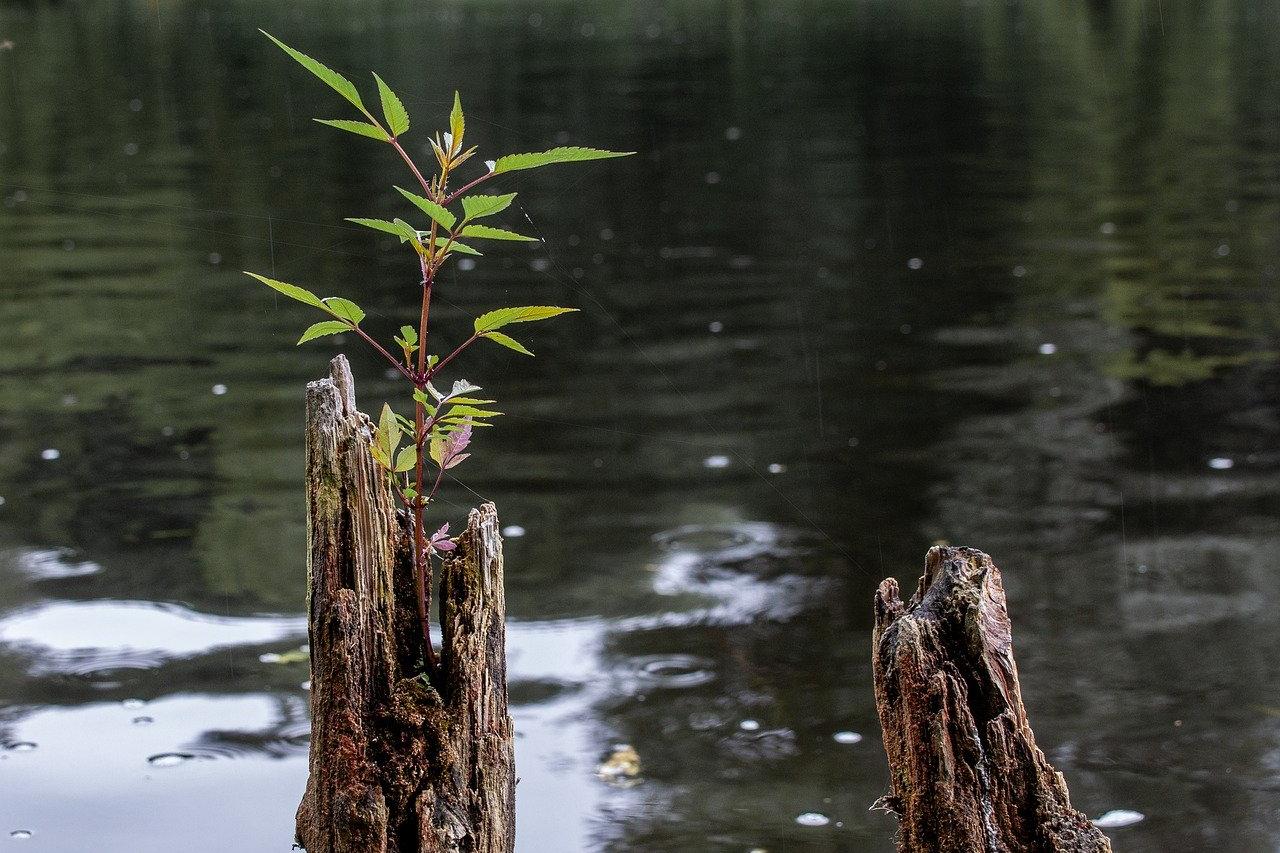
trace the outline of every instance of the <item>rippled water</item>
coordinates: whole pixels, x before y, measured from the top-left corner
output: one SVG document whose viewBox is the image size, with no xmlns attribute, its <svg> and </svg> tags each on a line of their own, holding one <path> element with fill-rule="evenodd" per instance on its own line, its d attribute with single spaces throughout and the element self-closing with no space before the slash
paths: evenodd
<svg viewBox="0 0 1280 853">
<path fill-rule="evenodd" d="M 414 283 L 399 254 L 341 218 L 403 214 L 388 186 L 402 177 L 384 151 L 309 123 L 342 110 L 255 32 L 261 25 L 345 70 L 379 69 L 424 129 L 460 87 L 475 137 L 494 152 L 583 143 L 641 151 L 627 161 L 519 177 L 521 225 L 548 243 L 489 253 L 468 276 L 443 283 L 440 335 L 455 336 L 476 312 L 505 302 L 579 305 L 584 312 L 538 334 L 537 361 L 478 352 L 466 375 L 496 393 L 509 413 L 445 497 L 455 519 L 481 497 L 498 502 L 506 532 L 521 851 L 891 851 L 892 821 L 867 809 L 888 783 L 869 686 L 870 593 L 883 575 L 913 580 L 927 546 L 938 539 L 982 547 L 1005 569 L 1027 702 L 1042 746 L 1068 778 L 1076 805 L 1106 822 L 1119 850 L 1273 851 L 1280 842 L 1280 575 L 1273 559 L 1280 541 L 1280 289 L 1280 25 L 1267 3 L 1075 3 L 527 2 L 220 4 L 113 3 L 0 3 L 0 744 L 0 839 L 47 851 L 287 850 L 304 779 L 307 730 L 300 424 L 303 386 L 338 349 L 354 355 L 362 404 L 372 410 L 394 387 L 350 339 L 292 348 L 304 317 L 237 273 L 251 268 L 361 301 L 376 331 L 395 329 Z"/>
</svg>

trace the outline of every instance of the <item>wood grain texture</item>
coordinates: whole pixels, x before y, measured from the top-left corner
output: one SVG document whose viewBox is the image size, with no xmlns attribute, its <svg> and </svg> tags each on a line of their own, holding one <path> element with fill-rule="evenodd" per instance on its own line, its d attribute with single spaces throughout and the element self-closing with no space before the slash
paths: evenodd
<svg viewBox="0 0 1280 853">
<path fill-rule="evenodd" d="M 513 732 L 507 701 L 502 545 L 494 505 L 473 509 L 455 550 L 442 566 L 442 669 L 434 685 L 421 677 L 423 651 L 412 582 L 411 545 L 407 519 L 394 509 L 386 475 L 369 456 L 372 424 L 355 406 L 353 379 L 344 357 L 332 361 L 330 377 L 308 384 L 306 407 L 309 632 L 312 664 L 312 729 L 308 784 L 297 814 L 297 842 L 310 853 L 511 853 L 514 847 L 514 777 Z"/>
<path fill-rule="evenodd" d="M 921 853 L 1110 853 L 1109 840 L 1083 814 L 1071 807 L 1066 782 L 1038 748 L 1023 705 L 1013 652 L 1010 623 L 1000 571 L 986 554 L 971 548 L 934 547 L 927 553 L 925 571 L 909 604 L 902 603 L 895 579 L 885 579 L 876 593 L 873 662 L 875 696 L 891 773 L 890 792 L 879 804 L 899 817 L 898 850 Z"/>
</svg>

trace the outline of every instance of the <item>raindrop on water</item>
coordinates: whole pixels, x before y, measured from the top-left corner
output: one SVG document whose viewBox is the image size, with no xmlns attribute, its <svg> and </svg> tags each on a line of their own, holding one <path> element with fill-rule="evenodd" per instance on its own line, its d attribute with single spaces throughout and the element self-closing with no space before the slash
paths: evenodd
<svg viewBox="0 0 1280 853">
<path fill-rule="evenodd" d="M 821 813 L 807 812 L 799 815 L 795 818 L 795 822 L 801 826 L 812 827 L 821 827 L 829 824 L 831 819 Z"/>
<path fill-rule="evenodd" d="M 739 728 L 744 731 L 753 732 L 760 730 L 761 725 L 757 720 L 751 719 L 745 719 L 739 722 Z"/>
<path fill-rule="evenodd" d="M 469 271 L 475 269 L 476 263 L 472 258 L 463 258 L 458 260 L 457 265 L 458 269 L 462 271 Z"/>
<path fill-rule="evenodd" d="M 770 464 L 767 469 L 770 474 L 779 474 L 783 473 L 787 470 L 785 465 L 776 462 Z"/>
<path fill-rule="evenodd" d="M 923 259 L 915 257 L 908 260 L 907 264 L 909 269 L 914 270 L 920 270 L 923 266 Z"/>
<path fill-rule="evenodd" d="M 158 767 L 171 767 L 176 766 L 191 760 L 194 756 L 184 753 L 161 753 L 148 757 L 147 762 L 153 766 Z"/>
<path fill-rule="evenodd" d="M 53 461 L 60 458 L 60 450 L 53 448 L 48 448 L 41 451 L 41 458 L 46 461 Z"/>
<path fill-rule="evenodd" d="M 705 174 L 705 182 L 710 185 L 714 185 L 719 183 L 721 179 L 721 176 L 718 172 L 712 171 Z"/>
<path fill-rule="evenodd" d="M 7 746 L 9 751 L 18 752 L 27 752 L 35 750 L 37 748 L 37 744 L 33 742 L 15 742 Z"/>
<path fill-rule="evenodd" d="M 19 830 L 15 830 L 10 833 L 10 838 L 17 840 L 26 840 L 32 838 L 33 834 L 30 830 Z"/>
<path fill-rule="evenodd" d="M 219 265 L 222 260 L 221 254 L 216 252 L 212 252 L 208 254 L 207 259 L 208 263 L 212 265 Z"/>
<path fill-rule="evenodd" d="M 714 469 L 727 468 L 731 463 L 730 458 L 725 455 L 714 455 L 703 459 L 703 466 Z"/>
<path fill-rule="evenodd" d="M 729 141 L 738 141 L 742 136 L 742 131 L 740 127 L 732 126 L 725 129 L 725 139 Z"/>
<path fill-rule="evenodd" d="M 1224 470 L 1231 469 L 1234 465 L 1234 460 L 1226 457 L 1215 457 L 1217 458 L 1210 459 L 1208 463 L 1209 467 L 1215 470 Z"/>
<path fill-rule="evenodd" d="M 219 383 L 212 386 L 211 392 L 216 396 L 221 396 L 227 394 L 229 388 L 224 384 Z"/>
<path fill-rule="evenodd" d="M 1056 344 L 1049 342 L 1040 344 L 1038 351 L 1041 355 L 1052 355 L 1056 353 L 1057 349 Z"/>
<path fill-rule="evenodd" d="M 710 332 L 717 334 L 723 331 L 725 325 L 720 321 L 714 321 L 709 324 L 708 328 Z"/>
<path fill-rule="evenodd" d="M 1102 234 L 1110 236 L 1115 234 L 1117 229 L 1115 224 L 1111 222 L 1104 222 L 1100 227 L 1100 231 Z"/>
<path fill-rule="evenodd" d="M 521 525 L 508 525 L 502 528 L 501 533 L 504 537 L 511 538 L 518 538 L 524 536 L 527 531 Z"/>
<path fill-rule="evenodd" d="M 134 725 L 149 725 L 154 722 L 154 718 L 147 716 L 140 716 L 132 718 L 131 723 Z"/>
<path fill-rule="evenodd" d="M 145 705 L 145 701 L 137 698 L 130 698 L 122 701 L 122 706 L 131 709 L 140 708 Z"/>
<path fill-rule="evenodd" d="M 1131 810 L 1118 809 L 1108 811 L 1092 821 L 1097 826 L 1101 828 L 1115 828 L 1127 826 L 1141 822 L 1146 817 L 1142 813 Z"/>
<path fill-rule="evenodd" d="M 839 731 L 834 734 L 833 738 L 837 743 L 849 745 L 861 742 L 863 738 L 861 734 L 851 731 Z"/>
</svg>

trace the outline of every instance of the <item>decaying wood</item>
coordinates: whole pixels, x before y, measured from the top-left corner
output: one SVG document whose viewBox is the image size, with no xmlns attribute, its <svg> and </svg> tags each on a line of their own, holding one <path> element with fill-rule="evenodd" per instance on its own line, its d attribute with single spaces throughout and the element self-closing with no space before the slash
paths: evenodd
<svg viewBox="0 0 1280 853">
<path fill-rule="evenodd" d="M 898 850 L 923 853 L 1110 853 L 1109 840 L 1081 813 L 1071 807 L 1066 783 L 1037 746 L 1023 706 L 1012 648 L 1011 630 L 1000 572 L 985 553 L 969 548 L 935 547 L 929 550 L 917 591 L 908 604 L 902 602 L 895 579 L 883 580 L 876 595 L 873 661 L 875 696 L 891 773 L 891 789 L 881 804 L 899 816 Z"/>
<path fill-rule="evenodd" d="M 370 457 L 371 423 L 356 409 L 352 379 L 346 359 L 334 358 L 331 377 L 307 385 L 307 487 L 310 547 L 308 604 L 312 678 L 312 731 L 309 780 L 297 814 L 297 842 L 311 853 L 509 853 L 513 850 L 515 781 L 511 723 L 507 705 L 502 548 L 495 509 L 490 503 L 472 511 L 457 548 L 444 564 L 441 588 L 441 672 L 433 685 L 421 676 L 423 648 L 414 595 L 408 522 L 394 508 L 385 474 Z"/>
</svg>

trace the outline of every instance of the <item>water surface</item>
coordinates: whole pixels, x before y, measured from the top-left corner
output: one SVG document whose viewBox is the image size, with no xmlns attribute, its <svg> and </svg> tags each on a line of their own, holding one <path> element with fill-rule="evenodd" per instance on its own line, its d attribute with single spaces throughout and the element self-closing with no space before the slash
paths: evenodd
<svg viewBox="0 0 1280 853">
<path fill-rule="evenodd" d="M 495 393 L 508 415 L 443 494 L 452 519 L 483 498 L 496 501 L 507 526 L 510 640 L 522 851 L 891 851 L 893 822 L 868 808 L 888 784 L 871 695 L 868 640 L 874 584 L 889 574 L 913 582 L 927 546 L 939 540 L 982 547 L 1004 568 L 1027 704 L 1040 741 L 1085 812 L 1136 811 L 1144 820 L 1110 829 L 1118 850 L 1274 851 L 1280 843 L 1280 577 L 1273 558 L 1280 543 L 1280 368 L 1280 22 L 1267 3 L 918 4 L 797 2 L 306 2 L 270 9 L 256 3 L 6 3 L 0 13 L 0 745 L 0 839 L 46 851 L 287 851 L 304 776 L 307 730 L 301 422 L 303 387 L 337 350 L 353 356 L 362 406 L 372 410 L 397 389 L 353 339 L 291 345 L 310 318 L 238 273 L 248 268 L 360 301 L 379 334 L 401 325 L 415 285 L 402 253 L 341 218 L 408 214 L 389 185 L 406 180 L 387 151 L 308 121 L 345 115 L 339 102 L 255 32 L 260 25 L 348 73 L 377 68 L 405 98 L 418 148 L 461 88 L 473 137 L 493 154 L 577 143 L 640 151 L 633 159 L 515 176 L 504 186 L 522 193 L 509 221 L 547 242 L 495 251 L 442 284 L 439 336 L 456 340 L 476 313 L 504 304 L 568 304 L 583 312 L 530 338 L 539 359 L 477 350 L 464 375 Z M 635 747 L 641 775 L 605 782 L 595 773 L 621 743 Z"/>
</svg>

